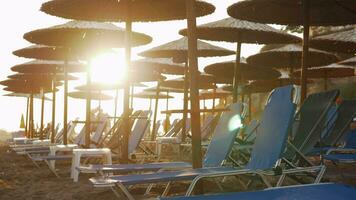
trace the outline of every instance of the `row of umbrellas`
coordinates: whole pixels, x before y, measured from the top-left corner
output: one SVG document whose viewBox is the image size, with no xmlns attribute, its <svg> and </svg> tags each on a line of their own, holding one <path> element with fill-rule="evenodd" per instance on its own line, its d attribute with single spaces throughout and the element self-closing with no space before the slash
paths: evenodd
<svg viewBox="0 0 356 200">
<path fill-rule="evenodd" d="M 302 67 L 301 77 L 302 91 L 305 91 L 306 77 L 306 66 L 311 64 L 306 57 L 312 57 L 308 52 L 309 25 L 330 25 L 354 23 L 356 19 L 354 13 L 342 12 L 343 6 L 350 6 L 354 8 L 355 4 L 351 1 L 345 0 L 335 6 L 333 0 L 326 1 L 336 7 L 329 7 L 320 2 L 305 7 L 304 20 L 300 15 L 301 5 L 298 0 L 293 0 L 290 5 L 277 0 L 269 0 L 261 1 L 255 0 L 239 2 L 228 8 L 229 15 L 235 18 L 229 18 L 203 25 L 196 28 L 195 17 L 214 13 L 214 6 L 202 1 L 188 0 L 184 5 L 180 0 L 145 1 L 141 0 L 133 1 L 127 0 L 119 1 L 103 0 L 99 1 L 93 0 L 89 2 L 82 0 L 52 0 L 42 5 L 41 10 L 48 14 L 71 19 L 101 21 L 124 21 L 126 28 L 120 29 L 111 24 L 105 23 L 81 21 L 71 21 L 65 24 L 44 29 L 35 30 L 25 34 L 24 38 L 31 42 L 38 44 L 47 49 L 46 53 L 36 53 L 42 56 L 26 56 L 37 59 L 54 60 L 62 62 L 63 67 L 54 69 L 51 74 L 63 73 L 64 77 L 68 77 L 70 62 L 74 61 L 83 60 L 90 62 L 90 56 L 98 51 L 125 47 L 126 62 L 129 68 L 128 81 L 137 73 L 131 59 L 131 47 L 148 44 L 151 40 L 150 36 L 140 33 L 132 32 L 132 22 L 160 21 L 182 19 L 187 19 L 188 29 L 179 31 L 182 35 L 188 36 L 141 53 L 141 56 L 153 58 L 170 58 L 175 63 L 183 63 L 178 74 L 184 74 L 185 78 L 170 81 L 180 86 L 165 85 L 162 77 L 157 77 L 156 98 L 160 95 L 161 88 L 183 89 L 185 95 L 184 100 L 183 118 L 187 118 L 188 100 L 188 91 L 190 91 L 192 128 L 193 167 L 201 167 L 200 120 L 198 90 L 200 86 L 213 87 L 220 83 L 233 83 L 233 102 L 237 101 L 239 85 L 251 80 L 265 79 L 277 79 L 281 74 L 273 68 L 280 66 L 267 67 L 265 61 L 261 64 L 254 63 L 252 56 L 245 61 L 241 61 L 241 44 L 246 43 L 271 44 L 280 44 L 299 43 L 301 39 L 256 22 L 268 23 L 304 24 L 305 35 L 303 42 L 303 51 L 295 45 L 288 45 L 284 47 L 290 51 L 293 58 L 279 67 L 289 67 L 294 77 L 294 68 Z M 212 76 L 197 72 L 197 57 L 222 56 L 236 54 L 235 61 L 206 67 L 205 72 L 216 75 Z M 233 42 L 237 44 L 236 52 L 213 46 L 195 38 L 217 41 Z M 129 120 L 129 83 L 125 82 L 124 87 L 124 107 L 123 120 Z M 337 58 L 331 54 L 317 50 L 311 50 L 311 54 L 326 56 L 325 63 L 311 66 L 318 66 L 335 62 Z M 127 144 L 130 128 L 126 126 L 122 147 L 123 159 L 127 160 Z M 158 68 L 145 71 L 144 76 L 153 71 L 157 74 L 170 73 L 170 68 L 156 67 Z M 64 78 L 65 94 L 64 102 L 65 108 L 64 125 L 66 125 L 68 79 Z M 90 102 L 91 92 L 87 94 L 87 114 L 86 125 L 90 125 Z M 323 14 L 337 11 L 337 15 L 323 19 Z M 314 11 L 323 8 L 322 12 L 312 12 L 308 16 L 309 7 Z M 89 128 L 86 133 L 86 141 L 90 141 Z M 91 86 L 90 76 L 87 76 L 87 86 Z M 303 61 L 297 61 L 294 57 L 302 57 Z M 22 51 L 32 48 L 38 50 L 41 46 L 27 48 Z M 57 79 L 51 79 L 54 87 Z M 155 111 L 154 122 L 157 117 L 157 111 Z M 284 12 L 289 9 L 296 12 Z M 53 92 L 53 100 L 55 100 L 55 92 Z M 159 66 L 154 61 L 153 66 Z M 275 17 L 268 18 L 270 14 Z M 258 56 L 265 55 L 267 51 Z M 296 51 L 298 56 L 293 56 Z M 154 107 L 158 106 L 157 100 Z M 249 22 L 243 20 L 256 21 Z M 271 54 L 276 54 L 274 50 Z"/>
</svg>

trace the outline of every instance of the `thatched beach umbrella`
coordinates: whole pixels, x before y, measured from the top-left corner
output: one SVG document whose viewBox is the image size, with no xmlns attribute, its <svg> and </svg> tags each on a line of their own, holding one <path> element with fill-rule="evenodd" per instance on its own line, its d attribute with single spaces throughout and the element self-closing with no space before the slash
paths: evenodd
<svg viewBox="0 0 356 200">
<path fill-rule="evenodd" d="M 332 64 L 325 66 L 312 68 L 308 69 L 307 74 L 308 78 L 321 79 L 319 78 L 324 79 L 324 90 L 328 90 L 328 78 L 341 78 L 355 76 L 355 71 L 354 67 L 337 64 Z M 302 71 L 298 70 L 294 72 L 294 76 L 300 77 Z"/>
<path fill-rule="evenodd" d="M 61 81 L 65 80 L 64 74 L 59 74 L 53 75 L 55 74 L 39 73 L 15 73 L 17 74 L 10 75 L 7 77 L 11 79 L 24 80 L 34 81 L 39 80 L 41 81 L 45 80 L 49 80 L 51 82 L 55 79 L 57 83 L 57 81 Z M 68 75 L 67 78 L 69 80 L 78 80 L 78 78 L 74 76 L 70 75 Z"/>
<path fill-rule="evenodd" d="M 338 64 L 352 66 L 356 66 L 356 56 L 351 58 L 338 62 L 340 63 Z"/>
<path fill-rule="evenodd" d="M 2 96 L 13 97 L 19 97 L 26 98 L 26 108 L 25 125 L 25 132 L 27 136 L 28 131 L 29 111 L 29 103 L 31 95 L 28 93 L 22 93 L 13 92 L 9 93 Z M 45 96 L 40 94 L 33 94 L 33 98 L 40 99 L 42 99 L 43 97 L 44 96 L 44 99 L 48 101 L 51 101 L 51 99 Z"/>
<path fill-rule="evenodd" d="M 113 99 L 113 97 L 109 95 L 97 92 L 91 92 L 90 95 L 92 100 L 109 100 Z M 68 96 L 73 98 L 80 99 L 86 99 L 88 95 L 89 94 L 85 91 L 76 91 L 68 93 Z"/>
<path fill-rule="evenodd" d="M 189 85 L 188 80 L 188 72 L 187 74 L 188 68 L 188 37 L 183 37 L 181 38 L 164 44 L 145 51 L 139 54 L 140 56 L 154 58 L 171 58 L 175 62 L 181 63 L 185 63 L 185 78 L 183 82 L 185 93 L 184 97 L 183 110 L 188 110 L 188 89 Z M 197 42 L 197 48 L 196 57 L 207 57 L 222 56 L 233 55 L 235 52 L 219 47 L 210 44 L 199 40 Z M 187 112 L 183 112 L 183 123 L 185 123 L 187 116 Z M 197 84 L 197 88 L 201 88 L 202 86 L 198 80 Z M 162 83 L 160 86 L 171 87 L 165 83 Z M 182 134 L 182 141 L 185 141 L 185 134 Z M 182 128 L 185 128 L 184 124 Z M 184 129 L 182 133 L 185 133 Z"/>
<path fill-rule="evenodd" d="M 226 79 L 228 83 L 233 83 L 233 80 L 235 76 L 234 72 L 237 66 L 238 70 L 240 79 L 239 81 L 242 82 L 252 80 L 257 80 L 276 79 L 280 77 L 281 73 L 275 69 L 262 67 L 258 65 L 250 65 L 246 63 L 242 62 L 236 65 L 235 61 L 230 61 L 226 62 L 223 62 L 211 64 L 205 67 L 204 70 L 207 74 L 211 74 L 219 78 L 222 78 Z"/>
<path fill-rule="evenodd" d="M 290 72 L 293 73 L 294 69 L 300 69 L 301 65 L 303 50 L 301 46 L 293 44 L 282 46 L 282 47 L 264 51 L 248 57 L 246 60 L 248 64 L 262 66 L 269 68 L 290 68 Z M 313 49 L 309 49 L 308 54 L 308 67 L 314 67 L 326 65 L 337 62 L 339 58 L 334 54 L 319 50 Z"/>
<path fill-rule="evenodd" d="M 351 30 L 343 31 L 325 35 L 318 36 L 310 39 L 310 46 L 320 49 L 333 52 L 340 53 L 344 53 L 355 54 L 356 52 L 356 28 L 352 28 Z"/>
<path fill-rule="evenodd" d="M 7 87 L 4 88 L 5 91 L 13 92 L 18 93 L 27 93 L 30 95 L 29 100 L 29 114 L 28 112 L 29 118 L 28 120 L 29 122 L 26 134 L 28 138 L 33 138 L 34 134 L 33 129 L 34 129 L 34 125 L 33 118 L 34 120 L 33 113 L 33 104 L 34 94 L 41 94 L 43 103 L 45 96 L 44 97 L 44 93 L 52 92 L 53 89 L 51 84 L 46 86 L 45 84 L 40 86 L 37 84 L 38 85 L 29 84 L 29 81 L 25 81 L 13 80 L 17 82 L 18 83 L 11 84 L 7 84 Z M 43 120 L 43 112 L 44 106 L 42 102 L 41 114 L 42 114 L 41 119 L 41 124 Z M 58 91 L 58 88 L 54 90 Z M 23 83 L 21 85 L 20 81 L 21 82 Z"/>
<path fill-rule="evenodd" d="M 103 49 L 124 47 L 125 30 L 114 25 L 115 24 L 106 23 L 83 21 L 69 21 L 67 23 L 42 29 L 35 30 L 27 33 L 24 36 L 25 39 L 33 43 L 52 46 L 57 46 L 67 48 L 68 54 L 72 51 L 74 52 L 85 49 L 85 53 L 88 58 L 99 51 Z M 133 32 L 129 35 L 133 38 L 132 46 L 140 46 L 151 42 L 152 38 L 144 34 Z M 90 118 L 90 95 L 88 95 L 86 114 L 87 118 L 86 122 L 87 124 L 86 129 L 86 146 L 89 147 L 90 143 L 89 136 Z M 67 109 L 67 91 L 65 86 L 65 104 L 65 114 Z M 87 84 L 90 85 L 91 79 L 87 68 Z M 64 138 L 66 141 L 66 132 L 65 130 Z M 65 116 L 64 125 L 67 120 Z M 90 59 L 88 59 L 90 63 Z"/>
<path fill-rule="evenodd" d="M 308 0 L 289 0 L 287 4 L 284 0 L 251 0 L 247 1 L 241 1 L 234 4 L 228 8 L 228 14 L 234 18 L 269 24 L 298 25 L 303 25 L 303 52 L 301 69 L 302 71 L 301 79 L 302 84 L 301 91 L 301 102 L 306 98 L 307 91 L 306 84 L 307 76 L 306 72 L 310 66 L 308 57 L 309 43 L 309 30 L 310 26 L 331 26 L 354 24 L 356 23 L 356 16 L 355 12 L 356 2 L 349 0 L 317 0 L 312 2 Z"/>
<path fill-rule="evenodd" d="M 196 16 L 202 16 L 210 14 L 216 10 L 214 6 L 205 2 L 193 0 L 187 0 L 184 5 L 181 0 L 162 0 L 150 1 L 140 0 L 136 1 L 126 0 L 119 1 L 105 0 L 98 1 L 94 0 L 90 2 L 82 0 L 71 1 L 65 0 L 53 0 L 42 5 L 41 10 L 49 14 L 63 17 L 90 20 L 117 21 L 124 21 L 126 26 L 126 63 L 130 67 L 131 53 L 130 37 L 133 21 L 162 21 L 169 20 L 188 19 L 187 23 L 189 30 L 189 55 L 190 71 L 192 75 L 191 78 L 192 96 L 198 96 L 198 91 L 195 87 L 195 82 L 194 78 L 198 70 L 197 59 L 195 55 L 196 51 L 196 37 L 194 33 L 196 25 Z M 196 111 L 192 113 L 194 122 L 192 129 L 193 141 L 193 168 L 201 167 L 200 121 L 199 118 L 199 101 L 192 101 L 192 109 Z M 124 143 L 123 151 L 124 161 L 128 160 L 128 156 L 127 149 L 128 145 L 129 125 L 125 126 Z M 129 121 L 129 104 L 128 99 L 124 99 L 124 119 Z M 126 97 L 130 93 L 126 87 L 125 91 Z"/>
<path fill-rule="evenodd" d="M 169 99 L 174 98 L 174 97 L 161 92 L 157 96 L 155 91 L 141 91 L 143 92 L 136 93 L 132 95 L 132 96 L 136 98 L 149 99 L 150 101 L 149 108 L 151 111 L 152 107 L 152 99 Z"/>
<path fill-rule="evenodd" d="M 24 55 L 22 51 L 19 52 L 15 55 L 22 56 L 27 58 L 31 58 L 46 59 L 44 60 L 33 60 L 28 62 L 13 66 L 10 70 L 21 73 L 44 73 L 53 75 L 53 85 L 57 80 L 55 79 L 57 74 L 63 74 L 65 77 L 64 71 L 71 73 L 82 72 L 86 71 L 86 65 L 82 63 L 75 61 L 67 61 L 66 66 L 65 63 L 55 59 L 59 59 L 65 60 L 65 56 L 62 47 L 59 53 L 51 48 L 45 46 L 41 46 L 37 45 L 33 48 L 26 48 L 26 54 Z M 52 108 L 51 143 L 55 143 L 55 128 L 56 94 L 55 89 L 52 92 Z M 64 116 L 64 120 L 66 120 L 66 116 Z M 65 84 L 65 88 L 67 88 L 66 83 Z M 66 128 L 67 124 L 63 127 Z M 54 89 L 55 85 L 52 86 Z M 69 76 L 67 73 L 67 78 Z M 66 82 L 70 79 L 68 78 Z"/>
<path fill-rule="evenodd" d="M 243 43 L 262 44 L 267 44 L 296 43 L 301 41 L 300 38 L 276 29 L 268 25 L 230 18 L 226 18 L 221 20 L 220 20 L 201 25 L 197 27 L 197 37 L 201 39 L 217 41 L 233 42 L 237 44 L 236 53 L 234 76 L 234 84 L 235 88 L 233 98 L 233 102 L 236 102 L 238 94 L 237 92 L 238 84 L 238 75 L 241 74 L 237 65 L 241 62 L 241 47 Z M 184 29 L 179 32 L 183 35 L 187 35 L 187 31 L 188 30 Z"/>
</svg>

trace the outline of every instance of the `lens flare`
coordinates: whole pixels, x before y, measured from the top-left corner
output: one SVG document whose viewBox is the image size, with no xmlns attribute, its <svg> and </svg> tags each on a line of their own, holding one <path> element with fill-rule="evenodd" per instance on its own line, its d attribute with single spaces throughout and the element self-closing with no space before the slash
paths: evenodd
<svg viewBox="0 0 356 200">
<path fill-rule="evenodd" d="M 115 84 L 124 81 L 127 67 L 126 68 L 125 60 L 122 54 L 111 53 L 107 53 L 98 56 L 91 60 L 90 70 L 92 82 L 96 82 L 108 84 Z"/>
<path fill-rule="evenodd" d="M 236 115 L 234 116 L 230 119 L 230 120 L 228 124 L 229 131 L 235 130 L 242 127 L 243 126 L 242 122 L 241 117 L 240 115 Z"/>
</svg>

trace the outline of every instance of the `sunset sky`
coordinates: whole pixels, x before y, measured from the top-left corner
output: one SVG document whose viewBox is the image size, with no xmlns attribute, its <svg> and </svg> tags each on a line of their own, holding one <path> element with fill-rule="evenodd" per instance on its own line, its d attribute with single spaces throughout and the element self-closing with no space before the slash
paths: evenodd
<svg viewBox="0 0 356 200">
<path fill-rule="evenodd" d="M 32 30 L 65 23 L 67 20 L 51 16 L 39 11 L 41 5 L 46 0 L 11 0 L 3 4 L 0 8 L 1 31 L 0 44 L 0 79 L 3 80 L 9 75 L 13 73 L 10 69 L 12 66 L 29 61 L 28 59 L 20 58 L 12 55 L 12 51 L 32 45 L 23 39 L 23 34 Z M 150 23 L 135 23 L 132 30 L 147 34 L 153 37 L 153 42 L 148 45 L 133 50 L 133 59 L 139 58 L 136 54 L 142 51 L 153 47 L 179 38 L 178 30 L 186 27 L 186 21 L 181 21 Z M 1 115 L 0 116 L 0 128 L 10 131 L 14 131 L 19 129 L 21 114 L 25 114 L 26 99 L 22 98 L 8 97 L 1 96 L 9 92 L 1 91 L 0 102 Z M 216 6 L 216 11 L 211 15 L 197 19 L 197 23 L 201 24 L 222 19 L 228 16 L 226 10 L 229 5 L 233 4 L 237 0 L 207 0 Z M 73 119 L 77 117 L 84 119 L 85 113 L 85 104 L 84 100 L 78 100 L 69 98 L 69 119 Z M 229 57 L 215 58 L 207 58 L 199 59 L 199 67 L 201 71 L 207 64 L 216 62 L 235 59 L 233 55 Z M 63 98 L 63 87 L 58 93 L 57 110 L 57 123 L 62 122 Z M 96 70 L 93 80 L 103 80 L 103 76 L 112 78 L 113 73 L 106 73 L 110 67 L 106 68 L 104 66 L 101 70 Z M 244 45 L 242 55 L 247 56 L 255 53 L 259 50 L 259 46 L 255 45 Z M 148 109 L 148 101 L 140 100 L 136 100 L 134 104 L 136 109 Z M 110 114 L 113 114 L 113 101 L 108 101 L 102 104 L 104 110 Z M 40 101 L 35 99 L 35 123 L 39 122 L 40 112 Z M 46 103 L 45 114 L 45 121 L 49 122 L 51 118 L 51 103 Z M 235 44 L 211 42 L 213 44 L 233 50 L 235 49 Z M 169 108 L 181 108 L 182 97 L 178 95 L 173 106 L 172 102 Z M 119 49 L 118 63 L 122 62 L 124 57 Z M 83 80 L 72 82 L 71 87 L 83 83 Z M 120 113 L 123 105 L 119 105 Z M 93 107 L 98 104 L 93 101 Z M 124 24 L 115 24 L 122 27 Z M 166 107 L 163 102 L 162 108 Z M 80 74 L 79 77 L 84 77 Z M 51 95 L 46 96 L 51 97 Z"/>
</svg>

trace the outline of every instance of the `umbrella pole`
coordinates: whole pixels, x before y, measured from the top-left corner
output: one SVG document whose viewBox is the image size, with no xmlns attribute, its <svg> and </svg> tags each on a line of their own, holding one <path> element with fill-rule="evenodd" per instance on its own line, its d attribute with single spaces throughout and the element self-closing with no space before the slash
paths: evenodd
<svg viewBox="0 0 356 200">
<path fill-rule="evenodd" d="M 203 109 L 207 108 L 206 107 L 206 103 L 205 105 L 206 102 L 204 98 L 203 100 Z M 205 121 L 206 115 L 205 111 L 204 113 L 203 111 L 203 115 L 202 118 L 203 116 L 203 121 Z"/>
<path fill-rule="evenodd" d="M 213 91 L 213 105 L 212 106 L 213 110 L 212 114 L 216 113 L 215 112 L 214 113 L 216 101 L 215 95 L 216 97 L 216 88 L 214 88 Z M 216 84 L 213 85 L 216 87 Z"/>
<path fill-rule="evenodd" d="M 43 92 L 43 88 L 41 94 L 42 95 L 41 98 L 41 117 L 40 132 L 40 140 L 43 140 L 43 136 L 44 120 L 44 110 L 45 96 Z"/>
<path fill-rule="evenodd" d="M 153 125 L 151 135 L 151 141 L 155 141 L 156 137 L 156 124 L 157 118 L 158 104 L 159 98 L 160 86 L 161 82 L 159 79 L 158 82 L 156 89 L 155 106 L 154 114 L 153 119 Z"/>
<path fill-rule="evenodd" d="M 120 89 L 116 89 L 115 93 L 114 108 L 114 124 L 116 123 L 117 117 L 116 119 L 117 115 L 117 111 L 118 97 L 118 90 Z"/>
<path fill-rule="evenodd" d="M 183 107 L 182 125 L 182 133 L 181 137 L 182 143 L 184 143 L 186 138 L 186 127 L 188 111 L 188 90 L 189 86 L 188 75 L 189 77 L 188 61 L 186 61 L 185 64 L 185 71 L 184 86 L 184 90 Z"/>
<path fill-rule="evenodd" d="M 31 98 L 27 97 L 27 101 L 26 112 L 26 119 L 25 132 L 25 136 L 28 137 L 29 137 L 28 130 L 29 132 L 29 126 L 28 128 L 29 122 L 29 118 L 28 120 L 29 116 L 29 99 Z"/>
<path fill-rule="evenodd" d="M 303 51 L 302 56 L 301 85 L 301 103 L 303 103 L 306 98 L 307 94 L 307 76 L 308 64 L 309 44 L 309 37 L 310 19 L 309 0 L 304 0 L 302 1 L 303 15 Z"/>
<path fill-rule="evenodd" d="M 68 111 L 68 73 L 67 69 L 68 61 L 67 58 L 65 61 L 63 70 L 64 74 L 64 109 L 63 126 L 63 144 L 66 145 L 67 145 L 68 141 L 67 133 L 68 131 L 67 117 Z"/>
<path fill-rule="evenodd" d="M 236 54 L 234 70 L 233 88 L 233 103 L 236 103 L 238 99 L 238 87 L 239 73 L 238 66 L 240 62 L 241 50 L 241 43 L 237 43 Z"/>
<path fill-rule="evenodd" d="M 34 102 L 33 97 L 33 93 L 31 93 L 30 96 L 30 109 L 29 113 L 30 117 L 29 124 L 29 132 L 30 138 L 33 138 L 34 134 L 34 126 L 33 111 L 33 104 Z"/>
<path fill-rule="evenodd" d="M 167 133 L 168 131 L 169 126 L 168 128 L 169 123 L 168 125 L 169 120 L 169 116 L 170 115 L 166 114 L 166 118 L 164 126 L 164 132 Z M 169 108 L 169 91 L 167 91 L 166 94 L 167 94 L 166 105 L 166 112 L 168 112 Z"/>
<path fill-rule="evenodd" d="M 249 108 L 248 106 L 248 113 L 249 113 L 248 117 L 249 123 L 251 121 L 252 117 L 252 101 L 251 97 L 252 97 L 251 93 L 247 94 L 249 95 L 248 98 L 248 102 L 249 100 L 248 104 Z"/>
<path fill-rule="evenodd" d="M 152 110 L 152 99 L 150 97 L 149 102 L 149 110 Z"/>
<path fill-rule="evenodd" d="M 55 92 L 56 87 L 55 82 L 56 84 L 56 74 L 55 72 L 52 80 L 52 116 L 51 133 L 52 133 L 51 136 L 51 143 L 52 143 L 56 142 L 54 141 L 55 137 L 55 119 L 56 103 L 56 90 Z"/>
<path fill-rule="evenodd" d="M 134 86 L 132 83 L 131 88 L 131 94 L 130 103 L 130 107 L 133 111 L 133 107 L 134 93 Z"/>
<path fill-rule="evenodd" d="M 123 163 L 128 163 L 128 148 L 129 136 L 131 131 L 131 127 L 129 121 L 131 120 L 129 119 L 130 113 L 130 95 L 129 97 L 130 91 L 130 86 L 129 82 L 130 78 L 129 76 L 130 74 L 131 73 L 127 73 L 127 80 L 124 88 L 123 119 L 123 125 L 124 123 L 123 130 L 122 147 L 122 157 Z M 127 0 L 127 6 L 128 6 L 126 10 L 127 12 L 127 19 L 125 23 L 126 28 L 125 35 L 125 58 L 127 67 L 127 71 L 129 72 L 130 67 L 131 63 L 131 41 L 132 25 L 132 21 L 130 20 L 131 4 L 131 0 Z"/>
<path fill-rule="evenodd" d="M 191 128 L 192 136 L 192 160 L 193 168 L 201 168 L 202 166 L 201 144 L 200 115 L 199 97 L 198 82 L 197 78 L 198 74 L 197 46 L 196 27 L 195 4 L 195 0 L 186 0 L 187 19 L 188 33 L 188 49 L 190 80 L 190 93 L 191 111 L 191 115 L 190 113 L 191 118 L 192 130 Z"/>
<path fill-rule="evenodd" d="M 87 92 L 86 99 L 86 113 L 85 130 L 85 145 L 88 149 L 90 147 L 90 143 L 91 123 L 91 80 L 90 67 L 90 63 L 88 63 L 86 75 L 86 83 L 88 90 L 85 92 Z"/>
</svg>

